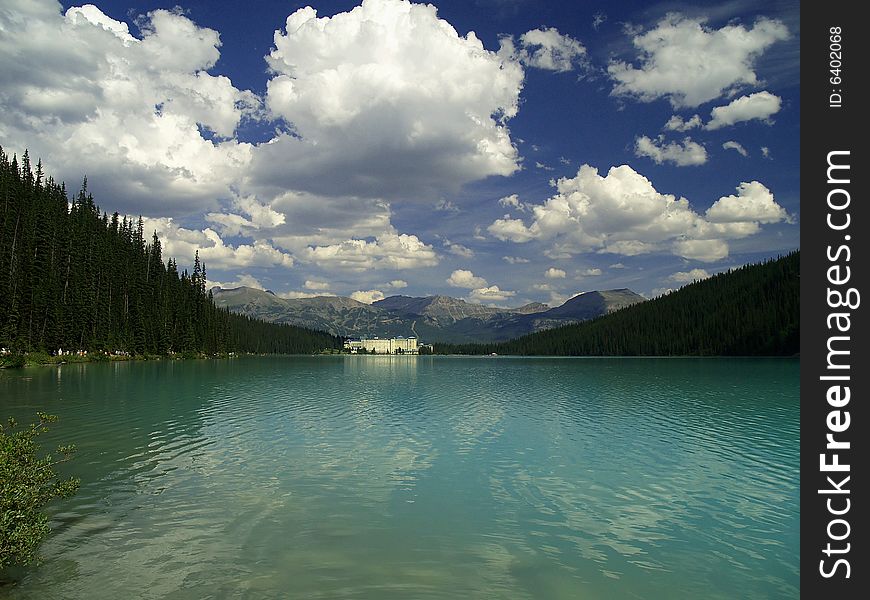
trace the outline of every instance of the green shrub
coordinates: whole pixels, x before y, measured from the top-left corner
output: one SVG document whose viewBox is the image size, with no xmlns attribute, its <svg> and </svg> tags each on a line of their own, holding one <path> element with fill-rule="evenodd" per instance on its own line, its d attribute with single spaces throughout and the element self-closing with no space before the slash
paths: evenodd
<svg viewBox="0 0 870 600">
<path fill-rule="evenodd" d="M 60 362 L 60 358 L 51 356 L 45 352 L 28 352 L 26 355 L 26 360 L 29 365 L 42 365 Z"/>
<path fill-rule="evenodd" d="M 6 425 L 0 424 L 0 569 L 13 564 L 26 565 L 38 560 L 38 549 L 41 542 L 49 532 L 48 517 L 41 509 L 54 498 L 68 498 L 75 494 L 80 484 L 76 478 L 62 479 L 54 469 L 57 465 L 70 459 L 75 451 L 74 446 L 62 446 L 57 449 L 57 455 L 48 454 L 40 458 L 37 437 L 48 430 L 47 424 L 56 421 L 58 417 L 39 412 L 37 423 L 21 428 L 11 417 Z"/>
<path fill-rule="evenodd" d="M 0 357 L 0 368 L 20 368 L 25 366 L 26 362 L 25 356 L 21 354 L 12 354 Z"/>
</svg>

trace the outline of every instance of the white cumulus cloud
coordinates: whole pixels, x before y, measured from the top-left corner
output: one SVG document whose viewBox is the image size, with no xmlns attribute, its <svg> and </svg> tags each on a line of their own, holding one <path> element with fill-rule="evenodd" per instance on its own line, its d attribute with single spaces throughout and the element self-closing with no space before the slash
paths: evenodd
<svg viewBox="0 0 870 600">
<path fill-rule="evenodd" d="M 711 112 L 711 119 L 704 127 L 709 130 L 713 130 L 751 120 L 759 120 L 766 121 L 780 110 L 782 102 L 779 97 L 766 91 L 762 91 L 738 98 L 726 105 L 713 108 Z"/>
<path fill-rule="evenodd" d="M 458 270 L 454 270 L 446 281 L 450 286 L 469 289 L 486 287 L 488 284 L 484 278 L 475 276 L 472 271 L 460 269 Z"/>
<path fill-rule="evenodd" d="M 710 277 L 711 275 L 704 269 L 697 268 L 684 272 L 674 272 L 668 279 L 677 283 L 689 283 L 702 280 Z"/>
<path fill-rule="evenodd" d="M 516 264 L 526 264 L 530 262 L 530 260 L 526 258 L 522 257 L 507 256 L 503 256 L 502 259 L 509 264 L 513 265 Z"/>
<path fill-rule="evenodd" d="M 493 222 L 486 230 L 500 240 L 509 240 L 518 243 L 528 242 L 538 237 L 537 232 L 532 231 L 526 227 L 523 219 L 513 219 L 508 213 L 504 217 Z M 511 262 L 510 257 L 506 257 L 507 262 Z"/>
<path fill-rule="evenodd" d="M 755 69 L 755 60 L 771 45 L 790 36 L 786 26 L 779 21 L 761 17 L 749 28 L 739 24 L 729 24 L 719 29 L 707 27 L 704 19 L 690 18 L 677 14 L 669 14 L 652 29 L 634 34 L 632 42 L 638 52 L 638 66 L 622 61 L 613 60 L 607 69 L 614 82 L 613 95 L 632 97 L 647 102 L 666 97 L 675 108 L 696 106 L 726 95 L 744 86 L 756 86 L 759 82 Z"/>
<path fill-rule="evenodd" d="M 231 139 L 241 120 L 257 111 L 260 102 L 253 93 L 235 88 L 229 78 L 208 73 L 220 57 L 218 32 L 198 26 L 177 11 L 155 10 L 140 20 L 141 39 L 131 35 L 126 23 L 113 20 L 91 4 L 61 12 L 59 3 L 49 0 L 10 0 L 0 12 L 0 82 L 0 135 L 6 148 L 29 149 L 32 156 L 42 156 L 46 169 L 59 179 L 76 182 L 87 172 L 96 198 L 113 201 L 113 209 L 156 216 L 184 212 L 216 205 L 216 199 L 233 197 L 231 188 L 251 160 L 252 146 Z"/>
<path fill-rule="evenodd" d="M 783 207 L 777 204 L 772 193 L 761 183 L 755 181 L 747 183 L 741 183 L 737 188 L 737 194 L 723 197 L 716 201 L 706 212 L 707 220 L 713 223 L 774 223 L 788 220 L 789 216 Z"/>
<path fill-rule="evenodd" d="M 519 43 L 515 43 L 513 36 L 503 36 L 500 40 L 501 47 L 499 54 L 509 59 L 518 61 L 527 66 L 540 69 L 561 72 L 567 72 L 585 64 L 587 60 L 587 51 L 581 42 L 567 35 L 563 35 L 555 28 L 541 28 L 525 32 L 519 38 Z"/>
<path fill-rule="evenodd" d="M 503 197 L 498 200 L 499 205 L 506 208 L 512 208 L 517 210 L 521 212 L 525 210 L 525 205 L 519 200 L 519 196 L 516 194 L 511 194 L 511 195 Z"/>
<path fill-rule="evenodd" d="M 410 269 L 438 265 L 438 257 L 433 248 L 420 240 L 415 235 L 388 233 L 371 240 L 357 239 L 346 240 L 332 245 L 307 247 L 302 253 L 300 258 L 320 266 L 360 272 L 370 269 Z"/>
<path fill-rule="evenodd" d="M 723 143 L 722 147 L 727 150 L 729 149 L 734 150 L 744 157 L 748 157 L 748 151 L 738 142 L 731 140 Z"/>
<path fill-rule="evenodd" d="M 757 181 L 739 184 L 736 195 L 721 197 L 702 215 L 692 209 L 687 199 L 658 192 L 649 180 L 626 165 L 614 167 L 603 177 L 591 166 L 583 164 L 574 178 L 562 178 L 555 182 L 557 193 L 542 204 L 533 206 L 531 223 L 527 225 L 522 219 L 505 218 L 496 220 L 487 230 L 499 240 L 525 243 L 534 240 L 551 241 L 552 245 L 545 253 L 551 256 L 567 257 L 584 252 L 605 252 L 629 256 L 659 252 L 669 252 L 681 257 L 707 261 L 720 260 L 729 254 L 728 240 L 743 238 L 758 232 L 761 224 L 787 221 L 789 217 L 783 208 L 776 203 L 770 190 Z"/>
<path fill-rule="evenodd" d="M 286 218 L 284 214 L 276 211 L 270 206 L 261 203 L 253 196 L 249 195 L 242 197 L 235 197 L 232 202 L 232 210 L 238 212 L 211 212 L 206 214 L 206 220 L 212 223 L 225 235 L 241 235 L 250 234 L 257 230 L 274 228 L 286 223 Z"/>
<path fill-rule="evenodd" d="M 309 292 L 293 290 L 282 292 L 275 294 L 279 297 L 285 299 L 303 299 L 319 297 L 335 297 L 335 293 L 323 292 Z"/>
<path fill-rule="evenodd" d="M 516 114 L 524 74 L 522 67 L 487 50 L 472 31 L 463 37 L 447 22 L 438 18 L 435 6 L 399 0 L 363 0 L 362 5 L 330 17 L 318 17 L 314 8 L 305 7 L 289 15 L 284 28 L 275 33 L 274 47 L 266 59 L 275 76 L 267 82 L 266 105 L 272 115 L 291 124 L 296 135 L 283 134 L 258 148 L 253 175 L 261 186 L 286 187 L 319 193 L 348 194 L 397 200 L 435 200 L 439 193 L 491 175 L 509 175 L 518 169 L 518 156 L 505 123 Z"/>
<path fill-rule="evenodd" d="M 680 115 L 673 115 L 664 126 L 664 130 L 684 132 L 696 128 L 702 127 L 703 123 L 699 115 L 695 114 L 691 118 L 684 120 Z"/>
<path fill-rule="evenodd" d="M 652 139 L 646 136 L 636 138 L 635 151 L 636 156 L 648 157 L 658 164 L 670 162 L 678 166 L 695 166 L 705 164 L 708 159 L 706 149 L 702 145 L 694 141 L 690 137 L 686 137 L 682 143 L 674 142 L 664 143 L 664 136 L 660 136 L 656 139 Z"/>
<path fill-rule="evenodd" d="M 566 277 L 566 273 L 564 270 L 553 267 L 550 267 L 544 274 L 546 278 L 551 279 L 563 279 Z"/>
<path fill-rule="evenodd" d="M 485 303 L 490 304 L 503 302 L 516 295 L 516 291 L 502 290 L 496 285 L 485 287 L 472 290 L 468 297 L 468 301 L 475 303 Z"/>
<path fill-rule="evenodd" d="M 451 254 L 465 258 L 471 258 L 475 255 L 474 251 L 464 245 L 452 242 L 446 238 L 443 243 L 443 245 L 447 250 Z"/>
<path fill-rule="evenodd" d="M 277 248 L 265 240 L 254 240 L 249 243 L 234 245 L 225 243 L 219 234 L 211 228 L 200 229 L 190 229 L 180 226 L 170 217 L 163 218 L 143 218 L 144 229 L 147 239 L 156 231 L 161 241 L 164 257 L 175 257 L 180 266 L 193 264 L 195 255 L 198 250 L 200 258 L 209 267 L 216 267 L 220 269 L 233 269 L 243 267 L 277 267 L 292 268 L 295 262 L 291 255 Z"/>
<path fill-rule="evenodd" d="M 461 33 L 438 15 L 435 7 L 401 0 L 365 0 L 356 9 L 321 17 L 311 7 L 294 11 L 277 32 L 268 57 L 267 89 L 263 99 L 220 74 L 221 40 L 219 32 L 196 24 L 179 9 L 153 11 L 136 19 L 137 29 L 113 19 L 91 4 L 64 10 L 56 0 L 7 0 L 0 13 L 0 140 L 6 150 L 43 158 L 45 170 L 71 184 L 87 173 L 91 191 L 106 210 L 145 215 L 165 225 L 166 244 L 186 262 L 198 246 L 212 266 L 292 266 L 294 260 L 337 270 L 406 269 L 438 265 L 438 252 L 411 232 L 400 233 L 391 225 L 391 204 L 410 201 L 455 212 L 448 193 L 473 180 L 516 172 L 520 161 L 507 124 L 518 112 L 524 65 L 485 48 L 473 32 Z M 248 119 L 271 123 L 277 133 L 267 143 L 253 144 L 239 141 L 240 126 Z M 548 51 L 555 67 L 565 57 L 548 39 L 525 36 L 535 61 L 545 61 Z M 470 258 L 472 249 L 452 243 L 448 252 Z"/>
<path fill-rule="evenodd" d="M 224 289 L 232 289 L 242 287 L 246 287 L 261 290 L 265 290 L 265 288 L 259 280 L 249 274 L 242 273 L 234 281 L 228 282 L 222 282 L 208 279 L 207 284 L 207 288 L 218 287 Z"/>
<path fill-rule="evenodd" d="M 384 299 L 384 294 L 379 290 L 369 290 L 367 291 L 356 291 L 351 294 L 349 298 L 365 304 L 371 304 L 374 302 Z"/>
</svg>

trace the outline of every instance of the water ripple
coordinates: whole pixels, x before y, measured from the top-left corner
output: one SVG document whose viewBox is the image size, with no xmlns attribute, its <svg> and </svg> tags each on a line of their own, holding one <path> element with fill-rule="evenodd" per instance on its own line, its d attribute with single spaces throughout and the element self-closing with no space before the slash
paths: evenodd
<svg viewBox="0 0 870 600">
<path fill-rule="evenodd" d="M 83 480 L 75 499 L 56 506 L 43 566 L 23 572 L 21 584 L 6 591 L 10 598 L 285 598 L 553 598 L 792 597 L 798 593 L 799 490 L 797 361 L 391 357 L 299 357 L 283 359 L 77 365 L 0 377 L 0 400 L 21 420 L 38 408 L 62 415 L 51 441 L 77 443 L 80 453 L 71 467 Z"/>
</svg>

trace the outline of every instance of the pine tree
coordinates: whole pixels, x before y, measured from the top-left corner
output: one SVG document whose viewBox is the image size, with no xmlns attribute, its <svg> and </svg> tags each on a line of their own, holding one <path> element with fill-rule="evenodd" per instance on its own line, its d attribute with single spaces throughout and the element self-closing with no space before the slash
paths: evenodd
<svg viewBox="0 0 870 600">
<path fill-rule="evenodd" d="M 241 352 L 257 351 L 284 353 L 311 352 L 340 346 L 341 339 L 297 327 L 269 324 L 235 315 L 215 307 L 211 293 L 206 291 L 207 273 L 197 251 L 191 275 L 179 271 L 175 259 L 170 257 L 164 266 L 161 243 L 156 231 L 147 245 L 143 218 L 134 221 L 116 213 L 110 217 L 96 205 L 84 177 L 80 190 L 69 204 L 65 186 L 46 176 L 39 161 L 33 174 L 29 154 L 23 154 L 20 166 L 16 156 L 11 159 L 0 150 L 0 346 L 21 352 L 66 350 L 123 351 L 138 354 Z"/>
</svg>

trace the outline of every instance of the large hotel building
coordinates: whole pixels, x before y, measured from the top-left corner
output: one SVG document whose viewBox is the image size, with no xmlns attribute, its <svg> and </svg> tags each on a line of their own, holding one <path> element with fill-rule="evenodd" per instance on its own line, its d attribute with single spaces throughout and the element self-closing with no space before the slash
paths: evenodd
<svg viewBox="0 0 870 600">
<path fill-rule="evenodd" d="M 347 339 L 343 346 L 352 353 L 359 353 L 363 348 L 367 353 L 380 354 L 418 354 L 419 350 L 417 337 L 403 337 L 398 337 L 386 339 L 376 338 Z"/>
</svg>

